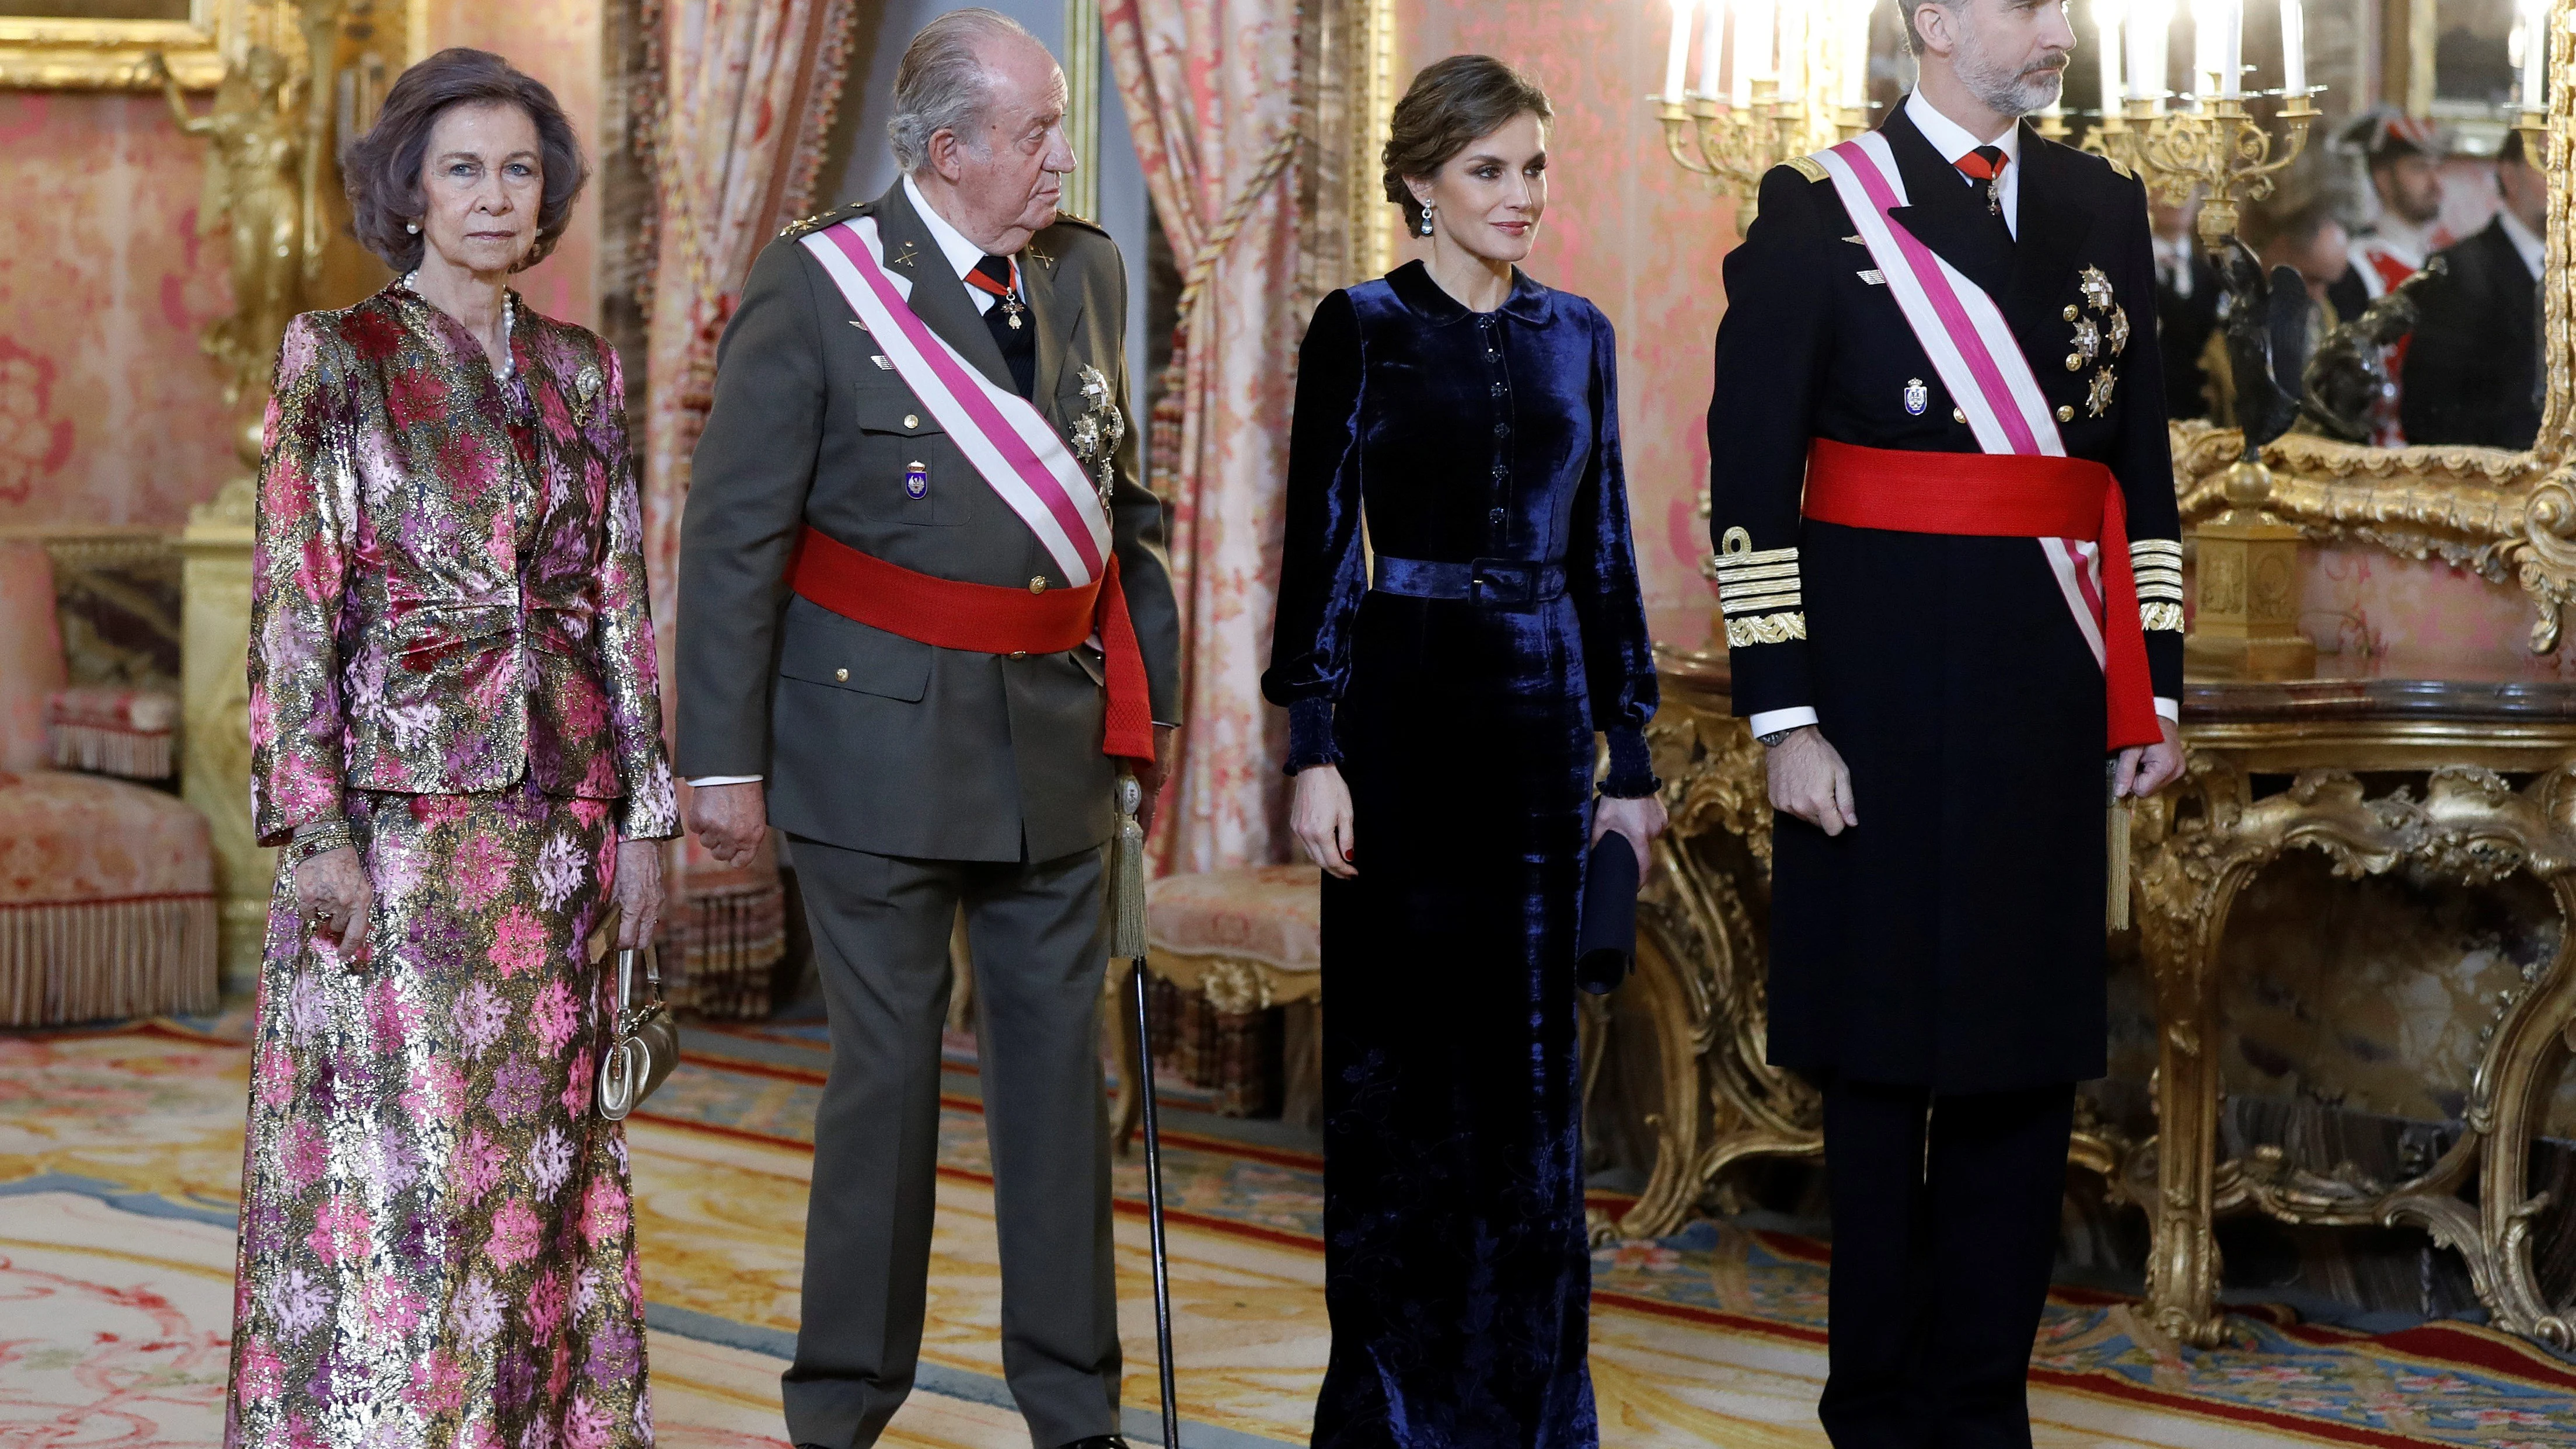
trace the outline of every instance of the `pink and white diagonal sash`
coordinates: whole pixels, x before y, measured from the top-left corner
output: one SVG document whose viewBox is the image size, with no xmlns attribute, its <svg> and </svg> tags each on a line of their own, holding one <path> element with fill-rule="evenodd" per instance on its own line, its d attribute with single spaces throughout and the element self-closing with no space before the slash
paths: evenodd
<svg viewBox="0 0 2576 1449">
<path fill-rule="evenodd" d="M 984 479 L 1037 536 L 1073 587 L 1087 586 L 1102 575 L 1112 538 L 1109 521 L 1089 477 L 1053 428 L 1029 401 L 995 384 L 909 309 L 908 282 L 884 270 L 882 241 L 874 217 L 862 217 L 809 234 L 800 242 L 817 258 L 898 373 Z"/>
<path fill-rule="evenodd" d="M 1885 138 L 1875 131 L 1817 153 L 1890 292 L 1951 397 L 1966 417 L 1983 453 L 2064 457 L 2066 452 L 2055 418 L 2024 352 L 1992 297 L 1906 230 L 1889 213 L 1909 203 L 1900 170 Z M 2088 540 L 2041 539 L 2042 552 L 2098 664 L 2105 659 L 2099 546 Z"/>
</svg>

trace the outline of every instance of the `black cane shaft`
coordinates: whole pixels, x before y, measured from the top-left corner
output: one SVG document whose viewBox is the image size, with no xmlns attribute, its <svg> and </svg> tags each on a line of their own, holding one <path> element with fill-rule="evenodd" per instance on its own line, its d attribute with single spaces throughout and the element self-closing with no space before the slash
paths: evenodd
<svg viewBox="0 0 2576 1449">
<path fill-rule="evenodd" d="M 1165 1219 L 1149 1006 L 1148 974 L 1143 961 L 1137 960 L 1131 969 L 1146 1168 L 1162 1416 L 1165 1449 L 1180 1449 Z"/>
</svg>

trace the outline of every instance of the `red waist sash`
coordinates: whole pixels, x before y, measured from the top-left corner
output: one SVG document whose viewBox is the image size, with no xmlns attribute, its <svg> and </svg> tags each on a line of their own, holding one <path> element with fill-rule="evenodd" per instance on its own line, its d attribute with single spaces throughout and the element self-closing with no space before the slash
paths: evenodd
<svg viewBox="0 0 2576 1449">
<path fill-rule="evenodd" d="M 1039 591 L 950 580 L 916 572 L 844 545 L 809 527 L 803 536 L 789 581 L 796 594 L 842 617 L 935 647 L 1003 655 L 1058 653 L 1075 649 L 1097 632 L 1105 653 L 1106 695 L 1103 753 L 1149 765 L 1155 759 L 1151 707 L 1141 652 L 1124 597 L 1116 554 L 1109 555 L 1103 578 L 1090 585 Z"/>
<path fill-rule="evenodd" d="M 1803 510 L 1808 518 L 1844 526 L 1932 534 L 2071 539 L 2098 544 L 2103 588 L 2093 609 L 2102 637 L 2110 750 L 2152 744 L 2161 739 L 2126 533 L 2124 496 L 2109 468 L 2095 461 L 2050 456 L 1881 450 L 1816 439 L 1812 446 Z"/>
</svg>

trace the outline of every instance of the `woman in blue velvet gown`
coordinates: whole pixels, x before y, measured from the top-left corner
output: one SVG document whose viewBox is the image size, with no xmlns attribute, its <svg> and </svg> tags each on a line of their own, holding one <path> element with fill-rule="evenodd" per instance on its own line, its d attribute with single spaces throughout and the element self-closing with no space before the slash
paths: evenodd
<svg viewBox="0 0 2576 1449">
<path fill-rule="evenodd" d="M 1631 543 L 1618 439 L 1612 328 L 1595 306 L 1520 274 L 1544 208 L 1546 97 L 1524 77 L 1487 57 L 1462 56 L 1426 68 L 1394 114 L 1386 178 L 1430 257 L 1322 301 L 1300 353 L 1280 605 L 1265 695 L 1290 711 L 1295 831 L 1323 868 L 1327 1297 L 1334 1339 L 1311 1442 L 1320 1449 L 1590 1449 L 1598 1440 L 1587 1358 L 1589 1259 L 1584 1220 L 1574 944 L 1586 845 L 1613 827 L 1643 851 L 1665 823 L 1642 732 L 1658 698 Z M 1607 732 L 1611 766 L 1595 806 L 1596 731 Z"/>
</svg>

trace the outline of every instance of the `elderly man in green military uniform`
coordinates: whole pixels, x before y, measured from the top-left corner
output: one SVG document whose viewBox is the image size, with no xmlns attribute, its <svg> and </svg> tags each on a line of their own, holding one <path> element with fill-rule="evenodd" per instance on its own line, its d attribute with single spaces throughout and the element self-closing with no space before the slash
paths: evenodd
<svg viewBox="0 0 2576 1449">
<path fill-rule="evenodd" d="M 889 132 L 903 177 L 882 196 L 798 223 L 758 258 L 721 346 L 713 409 L 695 459 L 680 564 L 679 763 L 694 787 L 689 823 L 722 860 L 746 859 L 771 823 L 791 837 L 829 1009 L 834 1057 L 818 1115 L 800 1339 L 783 1395 L 794 1442 L 843 1449 L 873 1444 L 913 1383 L 924 1316 L 952 923 L 962 905 L 972 946 L 1002 1271 L 1003 1367 L 1037 1446 L 1115 1447 L 1120 1383 L 1106 1124 L 1095 1029 L 1105 967 L 1102 884 L 1122 758 L 1153 799 L 1175 714 L 1178 632 L 1157 500 L 1136 479 L 1137 431 L 1124 420 L 1126 280 L 1117 246 L 1093 224 L 1059 213 L 1060 178 L 1077 164 L 1063 131 L 1065 80 L 1044 47 L 999 13 L 965 9 L 934 20 L 902 57 Z"/>
</svg>

